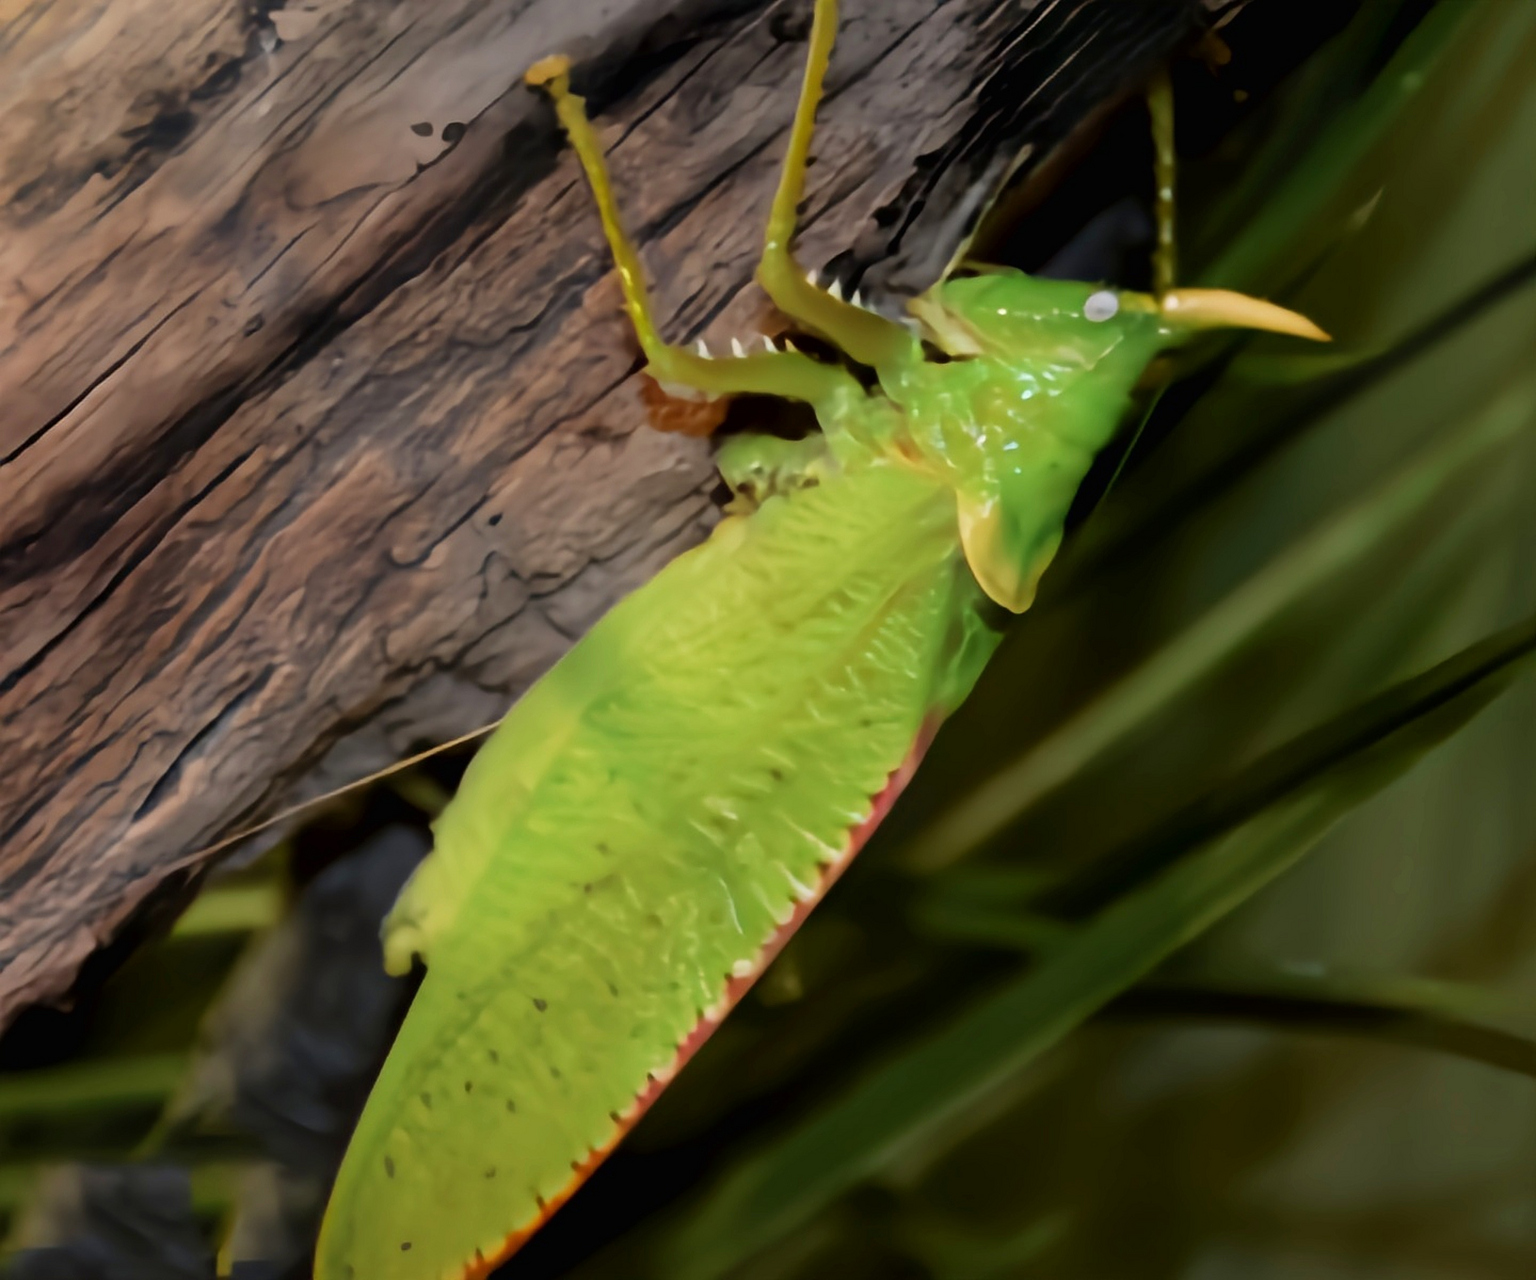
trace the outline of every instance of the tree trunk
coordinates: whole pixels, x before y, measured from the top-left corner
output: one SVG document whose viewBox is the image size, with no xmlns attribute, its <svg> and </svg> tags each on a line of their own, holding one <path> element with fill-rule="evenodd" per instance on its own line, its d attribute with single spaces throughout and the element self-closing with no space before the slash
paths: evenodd
<svg viewBox="0 0 1536 1280">
<path fill-rule="evenodd" d="M 493 719 L 618 597 L 708 530 L 713 479 L 705 442 L 646 430 L 637 357 L 587 190 L 545 104 L 519 85 L 524 66 L 556 48 L 571 51 L 607 144 L 628 222 L 642 244 L 667 333 L 720 346 L 756 334 L 769 315 L 750 277 L 804 52 L 808 4 L 639 0 L 281 0 L 26 1 L 0 10 L 0 405 L 0 1023 L 26 1003 L 63 997 L 82 961 L 161 893 L 184 889 L 207 859 L 197 852 L 234 826 Z M 803 260 L 907 292 L 932 282 L 1015 156 L 1038 161 L 1099 106 L 1135 87 L 1230 0 L 849 0 L 819 131 L 800 245 Z"/>
</svg>

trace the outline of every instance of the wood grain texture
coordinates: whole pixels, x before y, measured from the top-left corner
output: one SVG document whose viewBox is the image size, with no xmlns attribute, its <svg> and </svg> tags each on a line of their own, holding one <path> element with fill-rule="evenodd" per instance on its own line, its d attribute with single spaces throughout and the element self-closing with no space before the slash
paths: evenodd
<svg viewBox="0 0 1536 1280">
<path fill-rule="evenodd" d="M 750 275 L 803 52 L 806 6 L 751 0 L 670 5 L 659 0 L 244 0 L 0 0 L 0 923 L 0 1015 L 65 994 L 80 964 L 169 880 L 198 870 L 193 853 L 236 824 L 491 720 L 614 600 L 704 533 L 714 519 L 707 445 L 647 430 L 633 344 L 585 188 L 544 107 L 517 83 L 528 62 L 559 47 L 575 53 L 669 334 L 721 343 L 757 332 L 767 313 Z M 805 209 L 802 257 L 892 289 L 922 287 L 943 266 L 997 176 L 1021 148 L 1042 157 L 1101 102 L 1128 90 L 1210 18 L 1212 0 L 848 0 Z"/>
</svg>

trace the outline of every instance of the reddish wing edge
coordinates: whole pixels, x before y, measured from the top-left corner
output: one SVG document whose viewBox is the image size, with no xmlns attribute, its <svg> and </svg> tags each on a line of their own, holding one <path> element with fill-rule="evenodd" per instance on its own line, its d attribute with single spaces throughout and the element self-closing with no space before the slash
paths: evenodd
<svg viewBox="0 0 1536 1280">
<path fill-rule="evenodd" d="M 567 1202 L 618 1145 L 759 978 L 853 860 L 889 812 L 914 775 L 936 733 L 940 720 L 933 716 L 923 726 L 906 759 L 890 775 L 883 789 L 873 797 L 868 816 L 850 832 L 844 850 L 824 865 L 814 890 L 796 905 L 789 919 L 774 932 L 762 949 L 749 972 L 728 978 L 722 996 L 679 1044 L 673 1061 L 661 1072 L 648 1074 L 648 1084 L 623 1114 L 610 1113 L 616 1127 L 608 1143 L 590 1152 L 585 1160 L 572 1163 L 573 1177 L 554 1197 L 537 1200 L 539 1215 L 530 1225 L 511 1232 L 494 1254 L 486 1255 L 478 1249 L 463 1271 L 463 1280 L 483 1280 L 516 1253 Z"/>
</svg>

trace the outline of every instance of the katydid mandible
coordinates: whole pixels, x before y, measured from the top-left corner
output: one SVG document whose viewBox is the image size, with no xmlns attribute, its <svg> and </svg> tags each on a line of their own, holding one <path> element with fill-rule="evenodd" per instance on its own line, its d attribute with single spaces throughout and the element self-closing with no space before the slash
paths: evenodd
<svg viewBox="0 0 1536 1280">
<path fill-rule="evenodd" d="M 1150 361 L 1201 329 L 1248 326 L 1317 339 L 1327 336 L 1300 315 L 1238 293 L 1172 288 L 1171 225 L 1160 238 L 1156 293 L 1141 294 L 975 266 L 909 301 L 915 331 L 822 287 L 798 266 L 790 249 L 818 101 L 836 30 L 836 0 L 817 0 L 802 91 L 756 275 L 780 312 L 841 351 L 846 365 L 779 348 L 719 358 L 667 344 L 653 322 L 638 256 L 621 228 L 601 149 L 561 58 L 545 59 L 526 78 L 550 96 L 593 190 L 633 325 L 654 378 L 690 395 L 770 394 L 808 403 L 822 431 L 801 443 L 739 435 L 720 449 L 720 471 L 738 496 L 710 538 L 614 608 L 521 700 L 476 757 L 435 830 L 436 844 L 385 923 L 386 963 L 399 973 L 421 956 L 427 975 L 370 1097 L 337 1179 L 317 1250 L 317 1280 L 434 1280 L 484 1276 L 519 1247 L 612 1149 L 761 972 L 847 864 L 911 774 L 937 723 L 965 697 L 1000 637 L 986 619 L 986 597 L 1014 613 L 1027 609 L 1061 539 L 1065 515 L 1093 459 L 1120 427 Z M 1158 131 L 1161 176 L 1172 171 L 1166 111 Z"/>
</svg>

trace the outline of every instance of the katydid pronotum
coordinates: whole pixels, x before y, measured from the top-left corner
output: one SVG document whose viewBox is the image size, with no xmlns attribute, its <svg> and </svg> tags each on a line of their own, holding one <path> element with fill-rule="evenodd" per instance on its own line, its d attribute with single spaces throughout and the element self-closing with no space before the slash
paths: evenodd
<svg viewBox="0 0 1536 1280">
<path fill-rule="evenodd" d="M 845 364 L 782 348 L 716 358 L 667 344 L 654 326 L 637 253 L 621 229 L 600 146 L 559 57 L 540 62 L 526 78 L 549 95 L 591 184 L 649 372 L 664 386 L 694 395 L 770 394 L 809 403 L 822 431 L 802 443 L 739 435 L 720 450 L 720 470 L 738 497 L 711 536 L 613 609 L 516 706 L 479 753 L 436 827 L 436 845 L 386 922 L 386 962 L 397 972 L 422 957 L 428 972 L 368 1102 L 336 1182 L 317 1253 L 317 1280 L 483 1277 L 533 1233 L 612 1149 L 761 972 L 857 851 L 912 772 L 937 723 L 965 697 L 997 642 L 984 601 L 1021 613 L 1058 547 L 1069 506 L 1095 455 L 1119 429 L 1152 359 L 1203 328 L 1248 327 L 1324 339 L 1304 317 L 1242 294 L 1173 287 L 1168 111 L 1155 109 L 1163 225 L 1151 295 L 1026 276 L 1016 270 L 971 266 L 910 301 L 912 328 L 845 299 L 800 270 L 790 250 L 816 109 L 837 25 L 836 0 L 817 0 L 799 103 L 757 277 L 783 315 L 841 351 Z"/>
</svg>

